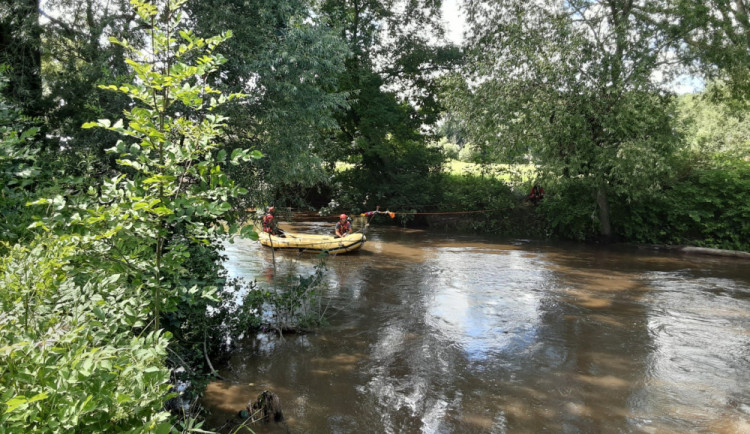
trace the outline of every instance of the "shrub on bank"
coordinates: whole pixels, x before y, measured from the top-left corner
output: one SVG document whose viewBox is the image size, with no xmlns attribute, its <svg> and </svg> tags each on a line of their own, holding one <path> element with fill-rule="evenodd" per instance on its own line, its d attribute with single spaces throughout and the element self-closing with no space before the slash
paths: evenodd
<svg viewBox="0 0 750 434">
<path fill-rule="evenodd" d="M 69 237 L 50 237 L 34 240 L 28 247 L 14 246 L 0 262 L 0 340 L 4 343 L 0 353 L 0 428 L 9 432 L 75 432 L 170 431 L 169 414 L 162 410 L 169 387 L 169 370 L 165 367 L 168 337 L 160 331 L 144 331 L 149 314 L 147 292 L 128 284 L 126 276 L 72 266 L 82 252 L 78 241 Z"/>
<path fill-rule="evenodd" d="M 435 209 L 443 212 L 456 214 L 442 214 L 431 216 L 427 219 L 429 226 L 448 230 L 452 229 L 483 232 L 501 235 L 541 238 L 546 235 L 546 223 L 542 214 L 531 204 L 527 201 L 525 193 L 513 189 L 510 185 L 494 176 L 443 174 L 440 179 Z"/>
<path fill-rule="evenodd" d="M 618 208 L 618 213 L 622 215 L 618 219 L 617 231 L 625 238 L 632 241 L 654 243 L 686 244 L 735 250 L 750 251 L 750 198 L 746 195 L 750 188 L 750 162 L 736 159 L 717 158 L 705 167 L 691 169 L 681 178 L 676 180 L 659 194 L 631 204 L 621 204 Z"/>
<path fill-rule="evenodd" d="M 599 229 L 598 225 L 596 203 L 588 199 L 596 194 L 586 184 L 578 182 L 574 179 L 564 179 L 557 183 L 547 185 L 545 197 L 538 206 L 538 212 L 542 214 L 547 227 L 547 235 L 554 238 L 579 241 L 584 241 L 593 239 L 597 236 Z"/>
<path fill-rule="evenodd" d="M 429 204 L 433 203 L 439 188 L 439 179 L 443 157 L 438 149 L 425 147 L 415 141 L 403 141 L 389 158 L 384 158 L 379 165 L 359 165 L 336 173 L 333 182 L 333 198 L 342 208 L 354 213 L 373 210 L 377 205 L 394 210 L 404 211 L 408 210 L 419 211 Z"/>
<path fill-rule="evenodd" d="M 573 177 L 546 185 L 547 196 L 535 207 L 526 200 L 526 191 L 516 190 L 498 177 L 467 174 L 428 173 L 390 186 L 398 195 L 390 202 L 388 195 L 380 196 L 369 205 L 361 205 L 366 194 L 352 193 L 361 202 L 341 201 L 345 208 L 357 211 L 373 208 L 376 203 L 393 211 L 409 211 L 419 213 L 456 213 L 452 214 L 426 214 L 424 219 L 409 214 L 407 224 L 424 224 L 438 229 L 482 232 L 534 238 L 551 238 L 584 241 L 597 239 L 599 232 L 598 211 L 594 199 L 596 192 Z M 737 250 L 750 251 L 750 201 L 747 196 L 750 186 L 750 162 L 737 159 L 719 157 L 710 162 L 696 166 L 686 163 L 681 175 L 661 183 L 666 187 L 650 193 L 643 193 L 634 198 L 617 195 L 610 196 L 610 216 L 613 231 L 619 241 L 640 243 L 683 244 Z M 355 186 L 372 190 L 377 182 L 371 179 L 367 183 Z M 487 211 L 480 213 L 469 213 L 469 211 Z M 349 175 L 356 176 L 353 170 Z"/>
</svg>

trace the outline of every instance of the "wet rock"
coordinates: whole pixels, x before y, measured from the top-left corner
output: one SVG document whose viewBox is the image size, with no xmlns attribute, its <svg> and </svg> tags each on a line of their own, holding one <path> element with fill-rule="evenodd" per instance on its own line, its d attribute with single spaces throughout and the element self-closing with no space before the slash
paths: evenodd
<svg viewBox="0 0 750 434">
<path fill-rule="evenodd" d="M 239 416 L 244 419 L 251 418 L 253 422 L 261 421 L 265 423 L 272 421 L 279 422 L 283 421 L 283 414 L 280 401 L 277 395 L 267 390 L 266 390 L 259 394 L 257 400 L 249 402 L 245 410 L 240 411 Z"/>
<path fill-rule="evenodd" d="M 169 393 L 176 395 L 166 401 L 163 408 L 174 416 L 183 418 L 190 413 L 190 403 L 188 397 L 186 396 L 189 384 L 189 382 L 177 381 L 174 385 L 170 387 Z"/>
</svg>

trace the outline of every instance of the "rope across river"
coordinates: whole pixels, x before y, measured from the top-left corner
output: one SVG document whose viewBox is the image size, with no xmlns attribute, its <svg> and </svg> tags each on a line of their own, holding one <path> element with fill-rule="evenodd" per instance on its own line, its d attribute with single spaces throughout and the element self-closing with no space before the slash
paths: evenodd
<svg viewBox="0 0 750 434">
<path fill-rule="evenodd" d="M 365 234 L 370 223 L 376 215 L 386 215 L 392 219 L 393 219 L 398 215 L 408 215 L 412 216 L 421 215 L 450 215 L 477 214 L 490 212 L 494 211 L 489 209 L 479 210 L 457 211 L 423 212 L 415 211 L 399 211 L 381 210 L 379 206 L 374 210 L 360 213 L 353 217 L 360 217 L 365 219 L 365 221 L 358 230 L 352 233 L 360 233 Z M 326 244 L 331 242 L 331 240 L 322 240 L 319 242 L 308 240 L 309 245 Z M 298 237 L 291 233 L 285 233 L 284 237 L 295 238 L 308 238 L 304 236 Z M 349 217 L 350 222 L 353 220 Z M 312 235 L 315 237 L 320 235 Z"/>
</svg>

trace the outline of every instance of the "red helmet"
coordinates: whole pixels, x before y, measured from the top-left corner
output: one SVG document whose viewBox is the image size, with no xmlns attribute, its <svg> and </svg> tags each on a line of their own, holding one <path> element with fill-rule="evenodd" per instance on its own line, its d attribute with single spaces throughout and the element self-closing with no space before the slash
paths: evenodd
<svg viewBox="0 0 750 434">
<path fill-rule="evenodd" d="M 274 206 L 270 206 L 268 209 L 268 212 L 272 212 L 271 213 L 275 211 L 275 207 Z"/>
<path fill-rule="evenodd" d="M 344 220 L 347 219 L 347 215 L 345 214 L 341 214 L 340 216 L 340 220 Z"/>
</svg>

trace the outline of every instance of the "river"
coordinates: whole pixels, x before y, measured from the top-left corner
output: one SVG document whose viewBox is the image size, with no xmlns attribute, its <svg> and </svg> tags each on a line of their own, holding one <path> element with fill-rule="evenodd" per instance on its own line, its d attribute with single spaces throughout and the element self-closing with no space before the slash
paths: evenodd
<svg viewBox="0 0 750 434">
<path fill-rule="evenodd" d="M 267 332 L 245 338 L 219 373 L 228 380 L 210 383 L 203 402 L 211 412 L 206 426 L 227 431 L 240 420 L 234 415 L 266 388 L 279 396 L 285 415 L 284 423 L 254 426 L 254 432 L 330 433 L 625 432 L 750 432 L 750 262 L 741 259 L 686 255 L 620 246 L 597 247 L 588 245 L 494 239 L 471 235 L 456 235 L 392 227 L 371 227 L 363 250 L 326 259 L 328 324 L 311 333 L 279 335 Z M 226 248 L 229 275 L 257 279 L 260 286 L 272 284 L 273 276 L 311 274 L 318 261 L 315 255 L 277 252 L 275 275 L 271 251 L 251 241 L 239 240 Z M 330 230 L 330 224 L 304 223 L 290 229 L 319 233 Z"/>
</svg>

